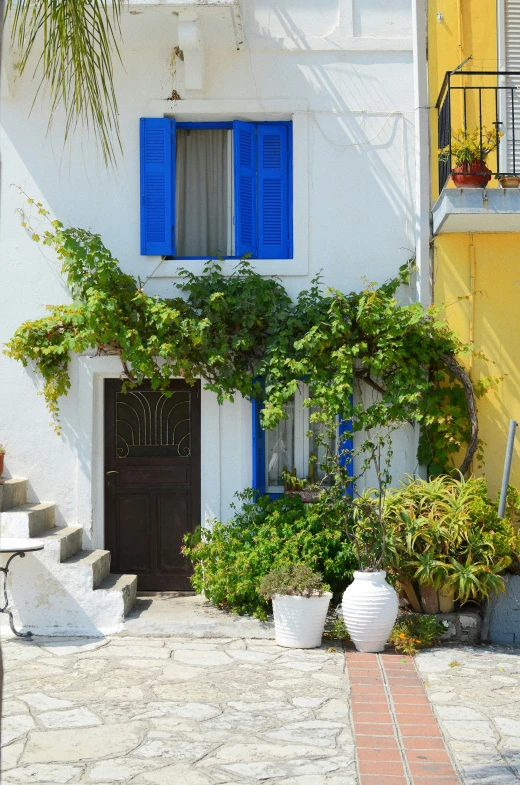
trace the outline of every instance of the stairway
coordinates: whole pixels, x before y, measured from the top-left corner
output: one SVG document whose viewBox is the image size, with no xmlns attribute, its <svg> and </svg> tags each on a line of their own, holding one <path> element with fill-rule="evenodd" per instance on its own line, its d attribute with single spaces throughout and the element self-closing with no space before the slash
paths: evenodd
<svg viewBox="0 0 520 785">
<path fill-rule="evenodd" d="M 110 552 L 104 550 L 82 551 L 82 528 L 78 526 L 57 527 L 55 523 L 55 503 L 27 503 L 27 479 L 9 479 L 0 484 L 0 537 L 36 538 L 44 542 L 44 550 L 15 559 L 10 570 L 9 586 L 19 624 L 38 635 L 79 636 L 97 636 L 114 633 L 123 629 L 123 620 L 136 602 L 137 576 L 110 574 Z"/>
</svg>

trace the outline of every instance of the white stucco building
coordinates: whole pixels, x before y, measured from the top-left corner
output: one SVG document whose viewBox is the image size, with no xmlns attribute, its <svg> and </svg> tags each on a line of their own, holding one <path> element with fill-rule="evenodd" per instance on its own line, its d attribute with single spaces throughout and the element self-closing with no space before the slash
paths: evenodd
<svg viewBox="0 0 520 785">
<path fill-rule="evenodd" d="M 63 118 L 57 114 L 47 134 L 48 104 L 39 96 L 31 113 L 35 86 L 28 73 L 16 80 L 16 51 L 4 51 L 2 98 L 1 342 L 8 340 L 22 321 L 42 317 L 46 305 L 70 300 L 53 253 L 30 241 L 15 212 L 23 203 L 14 183 L 41 202 L 62 222 L 99 232 L 126 272 L 147 280 L 146 291 L 160 295 L 172 294 L 179 266 L 198 271 L 215 248 L 232 257 L 250 249 L 259 272 L 279 276 L 293 296 L 321 269 L 325 283 L 346 290 L 361 288 L 364 278 L 380 282 L 392 276 L 415 250 L 420 196 L 416 183 L 418 87 L 414 83 L 414 22 L 411 0 L 223 0 L 130 2 L 123 12 L 121 55 L 115 78 L 124 155 L 115 174 L 105 170 L 93 140 L 79 130 L 63 150 Z M 120 628 L 123 608 L 120 588 L 130 597 L 133 585 L 107 578 L 108 558 L 125 574 L 143 571 L 145 588 L 186 588 L 183 570 L 165 552 L 176 548 L 187 520 L 226 519 L 235 492 L 252 485 L 252 407 L 248 399 L 218 406 L 215 395 L 202 389 L 200 399 L 200 462 L 197 456 L 198 426 L 191 432 L 191 469 L 181 476 L 180 452 L 150 497 L 135 483 L 140 461 L 156 467 L 158 455 L 130 452 L 131 463 L 121 469 L 122 454 L 105 442 L 116 426 L 117 382 L 122 369 L 117 357 L 75 357 L 71 363 L 72 389 L 61 402 L 62 435 L 55 435 L 33 371 L 0 355 L 0 441 L 7 449 L 5 478 L 28 478 L 27 502 L 53 502 L 54 508 L 23 507 L 25 485 L 4 484 L 3 530 L 11 534 L 44 533 L 50 543 L 43 555 L 27 557 L 16 572 L 24 586 L 12 584 L 23 622 L 36 631 L 108 631 Z M 304 471 L 307 451 L 304 417 L 296 400 L 293 433 L 283 435 L 291 464 Z M 403 434 L 396 452 L 396 473 L 416 470 L 415 435 Z M 277 484 L 272 443 L 266 444 L 266 485 L 273 491 Z M 221 200 L 208 199 L 207 211 L 189 209 L 217 180 Z M 118 518 L 107 538 L 106 515 Z M 418 292 L 427 290 L 427 269 L 423 270 Z M 146 148 L 140 156 L 140 125 Z M 159 213 L 153 213 L 154 197 L 160 199 Z M 136 539 L 126 552 L 128 532 Z M 194 494 L 178 493 L 177 483 Z M 231 258 L 223 266 L 230 270 L 236 262 Z"/>
</svg>

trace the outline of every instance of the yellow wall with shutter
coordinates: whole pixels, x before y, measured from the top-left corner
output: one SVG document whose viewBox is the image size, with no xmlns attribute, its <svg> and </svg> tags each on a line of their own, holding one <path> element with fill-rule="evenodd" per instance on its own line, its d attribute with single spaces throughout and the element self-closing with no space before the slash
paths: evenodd
<svg viewBox="0 0 520 785">
<path fill-rule="evenodd" d="M 465 363 L 474 382 L 485 376 L 504 377 L 478 402 L 480 435 L 485 444 L 483 468 L 473 466 L 474 474 L 487 477 L 491 495 L 495 496 L 500 487 L 506 442 L 510 419 L 520 420 L 520 233 L 445 234 L 433 240 L 432 255 L 434 303 L 447 305 L 445 313 L 451 325 L 464 340 L 472 340 L 488 359 Z M 489 0 L 430 0 L 428 16 L 428 66 L 430 106 L 435 105 L 446 71 L 451 71 L 467 57 L 473 56 L 466 67 L 475 70 L 497 70 L 497 28 L 496 3 Z M 438 197 L 437 124 L 437 110 L 431 109 L 431 144 L 432 200 Z M 511 482 L 520 488 L 520 430 L 518 428 L 512 469 Z M 497 187 L 497 180 L 492 180 L 487 187 Z M 484 118 L 484 124 L 494 120 Z M 469 77 L 465 84 L 472 84 Z"/>
</svg>

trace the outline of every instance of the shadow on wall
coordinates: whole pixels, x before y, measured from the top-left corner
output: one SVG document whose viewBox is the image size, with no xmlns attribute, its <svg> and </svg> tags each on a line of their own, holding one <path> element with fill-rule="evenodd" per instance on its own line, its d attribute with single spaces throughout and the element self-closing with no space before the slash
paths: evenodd
<svg viewBox="0 0 520 785">
<path fill-rule="evenodd" d="M 282 35 L 296 43 L 294 51 L 273 51 L 272 34 L 251 21 L 252 35 L 266 42 L 253 50 L 207 49 L 206 88 L 202 97 L 226 105 L 227 99 L 307 98 L 309 106 L 309 129 L 310 275 L 325 267 L 324 282 L 347 290 L 361 287 L 363 276 L 382 283 L 413 253 L 413 118 L 412 53 L 408 51 L 311 51 L 307 39 L 310 24 L 304 15 L 315 3 L 286 0 L 266 4 Z M 63 112 L 57 111 L 49 137 L 47 133 L 48 103 L 40 98 L 28 120 L 35 84 L 30 81 L 31 65 L 3 106 L 2 120 L 6 135 L 4 180 L 6 192 L 2 247 L 6 311 L 2 321 L 0 341 L 7 340 L 22 320 L 42 317 L 45 304 L 67 301 L 57 262 L 47 248 L 36 248 L 20 227 L 13 211 L 22 203 L 8 183 L 20 183 L 29 194 L 44 202 L 63 222 L 97 231 L 128 273 L 145 278 L 157 265 L 157 258 L 139 256 L 139 117 L 150 114 L 149 101 L 171 94 L 170 63 L 174 41 L 163 21 L 172 17 L 166 5 L 136 17 L 124 14 L 122 53 L 126 71 L 115 65 L 115 85 L 120 104 L 121 131 L 125 154 L 115 175 L 107 173 L 99 162 L 93 139 L 78 131 L 63 154 L 62 146 Z M 39 497 L 57 501 L 61 523 L 77 520 L 77 471 L 90 483 L 92 435 L 83 432 L 78 410 L 77 359 L 71 363 L 72 385 L 69 396 L 61 401 L 62 437 L 53 435 L 43 400 L 35 395 L 41 382 L 12 361 L 0 357 L 11 382 L 0 390 L 0 438 L 12 446 L 9 468 L 19 476 L 29 476 Z M 336 22 L 336 0 L 325 0 L 323 32 Z M 172 293 L 172 280 L 151 281 L 148 291 L 169 297 Z M 156 35 L 153 48 L 135 40 L 137 25 L 144 24 L 148 35 Z M 366 22 L 358 3 L 358 35 L 366 35 Z M 287 277 L 292 293 L 309 281 Z M 382 0 L 363 1 L 363 9 L 382 9 Z M 27 407 L 23 417 L 11 416 L 20 410 L 20 400 Z"/>
<path fill-rule="evenodd" d="M 9 592 L 15 611 L 15 626 L 23 625 L 23 631 L 30 630 L 36 635 L 75 636 L 99 637 L 122 629 L 122 600 L 121 604 L 120 623 L 114 622 L 119 616 L 113 612 L 118 599 L 115 593 L 103 589 L 92 591 L 92 581 L 81 580 L 85 576 L 77 575 L 77 566 L 60 564 L 51 567 L 42 562 L 44 551 L 41 557 L 29 553 L 22 559 L 14 559 L 9 570 Z M 67 580 L 63 576 L 64 572 L 73 570 L 76 566 L 76 573 L 69 575 Z"/>
<path fill-rule="evenodd" d="M 322 256 L 332 250 L 338 261 L 360 257 L 361 267 L 346 273 L 350 279 L 359 281 L 367 268 L 378 281 L 389 276 L 412 247 L 413 137 L 412 52 L 312 52 L 287 8 L 272 8 L 286 34 L 299 47 L 282 58 L 271 50 L 231 52 L 228 59 L 218 49 L 208 51 L 207 88 L 203 97 L 221 101 L 224 112 L 227 98 L 307 97 L 311 108 L 312 138 L 309 164 L 314 184 L 311 195 L 315 254 L 320 254 L 316 266 L 323 267 Z M 122 46 L 126 72 L 116 68 L 116 88 L 120 101 L 121 130 L 125 153 L 116 176 L 107 175 L 98 164 L 94 143 L 79 132 L 63 159 L 61 150 L 62 114 L 57 112 L 49 142 L 42 147 L 34 143 L 35 138 L 45 139 L 47 114 L 35 109 L 27 123 L 33 87 L 25 75 L 17 87 L 14 98 L 5 102 L 3 121 L 10 140 L 43 199 L 62 220 L 98 231 L 129 273 L 142 275 L 155 260 L 144 260 L 139 254 L 139 206 L 138 117 L 148 113 L 149 100 L 163 97 L 162 75 L 172 50 L 160 47 L 148 52 L 149 68 L 143 70 L 141 60 L 129 47 Z M 375 253 L 371 264 L 364 261 Z M 263 29 L 260 36 L 269 44 Z M 233 95 L 225 94 L 232 84 Z"/>
<path fill-rule="evenodd" d="M 491 497 L 495 498 L 500 488 L 510 419 L 520 420 L 520 347 L 514 327 L 516 314 L 520 311 L 520 276 L 518 269 L 515 235 L 489 233 L 477 235 L 440 235 L 435 242 L 435 303 L 448 303 L 445 313 L 452 328 L 465 340 L 474 342 L 477 351 L 482 351 L 486 359 L 474 359 L 470 375 L 475 383 L 484 377 L 497 377 L 502 380 L 492 386 L 478 402 L 480 436 L 484 443 L 484 466 L 474 468 L 475 473 L 486 477 Z M 510 483 L 520 487 L 520 437 L 516 436 Z M 472 281 L 470 259 L 472 253 L 474 260 L 474 281 Z M 458 297 L 469 298 L 458 301 Z"/>
</svg>

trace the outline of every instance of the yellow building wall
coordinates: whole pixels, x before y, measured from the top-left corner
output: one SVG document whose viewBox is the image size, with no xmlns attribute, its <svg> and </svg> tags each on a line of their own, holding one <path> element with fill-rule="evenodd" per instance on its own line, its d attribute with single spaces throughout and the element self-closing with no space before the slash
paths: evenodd
<svg viewBox="0 0 520 785">
<path fill-rule="evenodd" d="M 447 234 L 436 239 L 434 249 L 434 299 L 437 304 L 447 303 L 446 315 L 450 324 L 463 340 L 474 341 L 476 348 L 483 352 L 487 360 L 474 360 L 468 369 L 474 383 L 483 377 L 503 377 L 478 403 L 480 436 L 484 443 L 484 467 L 474 467 L 474 474 L 487 477 L 492 497 L 500 490 L 506 442 L 510 418 L 520 422 L 520 234 Z M 511 478 L 512 483 L 520 488 L 520 432 L 517 431 Z M 467 296 L 471 299 L 458 302 L 458 298 Z"/>
<path fill-rule="evenodd" d="M 471 59 L 463 69 L 482 70 L 496 70 L 497 46 L 496 3 L 490 0 L 430 0 L 428 6 L 428 69 L 430 105 L 431 109 L 430 126 L 432 154 L 431 160 L 432 187 L 434 200 L 439 195 L 437 147 L 438 132 L 437 125 L 437 111 L 434 107 L 447 71 L 452 71 L 471 55 Z M 458 99 L 456 93 L 452 97 L 452 129 L 456 130 L 463 125 L 462 90 Z M 489 127 L 494 119 L 494 98 L 491 94 L 484 98 L 484 123 Z M 468 131 L 477 125 L 477 97 L 476 92 L 472 100 L 468 98 Z M 453 84 L 463 85 L 477 84 L 476 80 L 469 77 L 459 77 L 453 80 Z M 496 187 L 498 183 L 493 178 L 487 187 Z M 486 84 L 493 83 L 489 79 Z"/>
<path fill-rule="evenodd" d="M 434 303 L 447 305 L 445 313 L 452 328 L 466 341 L 473 341 L 477 349 L 483 352 L 488 360 L 473 360 L 468 368 L 474 383 L 483 377 L 502 377 L 502 381 L 493 387 L 478 403 L 480 436 L 484 443 L 484 467 L 473 466 L 474 474 L 487 477 L 490 493 L 494 497 L 500 488 L 510 418 L 520 422 L 520 233 L 441 234 L 433 240 L 433 269 Z M 497 66 L 496 4 L 490 0 L 430 0 L 428 21 L 428 59 L 430 106 L 435 104 L 446 71 L 451 71 L 467 57 L 473 55 L 466 67 L 475 70 L 495 70 Z M 438 196 L 437 151 L 437 111 L 431 110 L 431 147 L 432 195 L 434 201 Z M 512 468 L 511 482 L 520 488 L 520 432 L 517 432 Z M 492 180 L 488 187 L 496 187 L 496 181 Z M 468 295 L 469 300 L 458 300 Z"/>
</svg>

